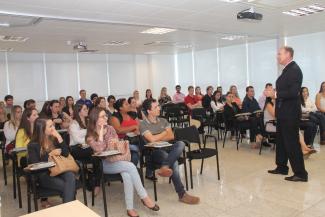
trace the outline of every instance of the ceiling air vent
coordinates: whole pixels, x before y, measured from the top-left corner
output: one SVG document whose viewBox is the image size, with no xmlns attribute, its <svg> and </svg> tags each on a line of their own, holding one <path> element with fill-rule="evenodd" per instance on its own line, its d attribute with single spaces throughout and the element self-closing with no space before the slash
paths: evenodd
<svg viewBox="0 0 325 217">
<path fill-rule="evenodd" d="M 10 36 L 0 35 L 0 41 L 9 42 L 25 42 L 29 39 L 28 37 L 16 36 Z"/>
</svg>

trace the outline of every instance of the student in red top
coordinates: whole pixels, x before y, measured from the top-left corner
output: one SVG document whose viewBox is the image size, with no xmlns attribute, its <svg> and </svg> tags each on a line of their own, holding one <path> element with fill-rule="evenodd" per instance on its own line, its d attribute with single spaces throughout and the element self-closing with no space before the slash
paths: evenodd
<svg viewBox="0 0 325 217">
<path fill-rule="evenodd" d="M 195 97 L 197 101 L 202 101 L 203 95 L 201 92 L 201 88 L 198 86 L 196 86 L 195 91 Z"/>
<path fill-rule="evenodd" d="M 202 105 L 201 101 L 198 101 L 194 94 L 194 88 L 193 86 L 189 86 L 188 89 L 188 95 L 186 96 L 184 101 L 187 106 L 189 110 L 190 111 L 195 108 L 203 107 L 202 106 Z"/>
<path fill-rule="evenodd" d="M 117 112 L 114 112 L 114 113 L 111 119 L 111 124 L 113 128 L 114 128 L 118 135 L 119 139 L 126 139 L 130 141 L 129 148 L 130 146 L 131 156 L 131 161 L 136 165 L 138 164 L 139 158 L 139 148 L 138 144 L 132 144 L 132 140 L 137 137 L 140 133 L 139 128 L 139 122 L 137 118 L 130 114 L 131 111 L 130 106 L 128 102 L 125 98 L 120 98 L 122 99 L 118 99 L 114 104 L 114 107 Z"/>
</svg>

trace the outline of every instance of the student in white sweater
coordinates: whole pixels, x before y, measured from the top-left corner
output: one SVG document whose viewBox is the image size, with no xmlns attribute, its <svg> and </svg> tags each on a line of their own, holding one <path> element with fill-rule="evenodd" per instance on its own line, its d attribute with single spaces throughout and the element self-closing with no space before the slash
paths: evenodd
<svg viewBox="0 0 325 217">
<path fill-rule="evenodd" d="M 74 108 L 74 119 L 69 126 L 70 142 L 71 155 L 73 156 L 75 160 L 79 160 L 93 163 L 93 172 L 95 180 L 93 184 L 95 196 L 100 192 L 100 175 L 99 166 L 100 160 L 95 160 L 97 159 L 92 158 L 93 150 L 86 144 L 85 139 L 87 131 L 88 115 L 88 109 L 87 105 L 83 104 L 76 104 Z"/>
<path fill-rule="evenodd" d="M 210 102 L 211 107 L 213 110 L 213 112 L 223 111 L 224 107 L 224 102 L 222 100 L 222 93 L 219 91 L 215 91 L 213 94 L 211 104 Z"/>
<path fill-rule="evenodd" d="M 309 95 L 309 91 L 307 87 L 302 87 L 300 93 L 301 99 L 301 103 L 302 113 L 307 115 L 309 119 L 317 125 L 319 126 L 320 130 L 320 143 L 321 145 L 325 145 L 325 114 L 318 111 L 318 110 L 315 103 L 310 99 Z"/>
</svg>

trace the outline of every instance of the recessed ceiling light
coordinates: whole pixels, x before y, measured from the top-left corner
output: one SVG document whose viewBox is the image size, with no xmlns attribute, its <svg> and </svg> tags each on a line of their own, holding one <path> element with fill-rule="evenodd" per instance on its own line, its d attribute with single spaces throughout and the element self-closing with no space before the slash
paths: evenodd
<svg viewBox="0 0 325 217">
<path fill-rule="evenodd" d="M 251 3 L 249 2 L 253 2 L 256 0 L 219 0 L 223 2 L 233 3 L 242 2 L 246 2 Z"/>
<path fill-rule="evenodd" d="M 292 16 L 304 16 L 311 15 L 316 13 L 323 12 L 325 9 L 325 7 L 321 6 L 317 4 L 312 4 L 314 5 L 308 5 L 310 6 L 303 7 L 296 9 L 291 10 L 282 12 L 284 14 Z"/>
<path fill-rule="evenodd" d="M 151 28 L 143 31 L 140 33 L 147 34 L 164 34 L 176 31 L 176 29 L 167 28 L 163 28 L 153 27 L 155 28 Z"/>
<path fill-rule="evenodd" d="M 177 44 L 175 42 L 167 41 L 152 41 L 154 42 L 149 42 L 144 44 L 144 45 L 149 46 L 173 46 Z"/>
<path fill-rule="evenodd" d="M 9 27 L 11 25 L 8 23 L 0 23 L 0 27 Z"/>
<path fill-rule="evenodd" d="M 191 44 L 176 44 L 176 48 L 183 49 L 188 49 L 193 47 L 193 45 Z"/>
<path fill-rule="evenodd" d="M 156 51 L 148 51 L 150 52 L 146 52 L 143 54 L 149 55 L 158 54 L 160 52 Z"/>
<path fill-rule="evenodd" d="M 127 41 L 110 41 L 108 42 L 103 43 L 104 46 L 123 46 L 128 45 L 131 43 Z"/>
<path fill-rule="evenodd" d="M 13 51 L 13 48 L 0 48 L 0 52 L 8 52 Z"/>
<path fill-rule="evenodd" d="M 245 36 L 239 35 L 232 35 L 228 36 L 225 36 L 220 39 L 227 40 L 231 41 L 245 38 Z"/>
<path fill-rule="evenodd" d="M 29 39 L 28 37 L 16 36 L 10 36 L 0 35 L 0 41 L 9 42 L 25 42 Z"/>
</svg>

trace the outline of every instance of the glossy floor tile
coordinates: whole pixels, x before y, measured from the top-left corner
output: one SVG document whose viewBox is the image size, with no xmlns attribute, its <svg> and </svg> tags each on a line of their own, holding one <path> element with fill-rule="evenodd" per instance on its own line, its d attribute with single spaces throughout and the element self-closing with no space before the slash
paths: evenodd
<svg viewBox="0 0 325 217">
<path fill-rule="evenodd" d="M 318 153 L 305 160 L 306 167 L 309 173 L 309 183 L 292 183 L 284 180 L 284 176 L 276 175 L 270 175 L 266 171 L 275 167 L 274 162 L 274 157 L 275 153 L 269 148 L 263 148 L 262 155 L 258 155 L 258 150 L 253 150 L 246 144 L 241 144 L 238 152 L 233 141 L 228 141 L 224 150 L 222 147 L 222 142 L 219 140 L 219 148 L 221 180 L 217 181 L 217 175 L 216 158 L 211 158 L 205 161 L 203 174 L 200 176 L 200 161 L 193 161 L 193 173 L 194 189 L 188 193 L 200 196 L 201 200 L 201 204 L 192 206 L 179 203 L 172 184 L 169 184 L 167 178 L 159 178 L 158 189 L 158 203 L 162 210 L 155 213 L 143 207 L 139 199 L 135 196 L 135 203 L 140 216 L 191 217 L 318 217 L 325 216 L 325 175 L 324 171 L 325 159 L 325 155 L 322 151 L 323 147 L 316 146 Z M 12 178 L 9 170 L 8 185 L 3 186 L 2 167 L 1 169 L 0 181 L 1 195 L 1 217 L 13 217 L 18 216 L 27 212 L 26 196 L 26 186 L 22 184 L 23 206 L 22 210 L 18 208 L 18 201 L 13 199 L 12 192 Z M 126 216 L 124 201 L 123 184 L 116 182 L 107 187 L 107 192 L 109 216 L 115 217 Z M 103 217 L 103 207 L 102 198 L 100 194 L 95 200 L 95 206 L 90 208 Z M 151 182 L 146 181 L 145 186 L 149 193 L 153 198 L 153 186 Z M 49 198 L 53 204 L 60 204 L 60 198 Z M 81 190 L 76 197 L 83 202 Z M 183 167 L 181 165 L 182 177 L 184 181 Z M 90 194 L 88 191 L 88 203 L 90 204 Z M 208 143 L 213 148 L 213 144 Z"/>
</svg>

